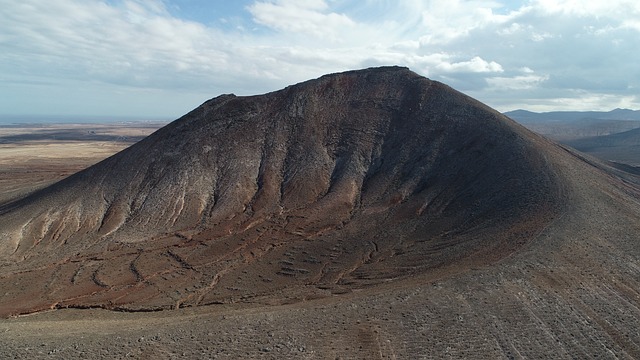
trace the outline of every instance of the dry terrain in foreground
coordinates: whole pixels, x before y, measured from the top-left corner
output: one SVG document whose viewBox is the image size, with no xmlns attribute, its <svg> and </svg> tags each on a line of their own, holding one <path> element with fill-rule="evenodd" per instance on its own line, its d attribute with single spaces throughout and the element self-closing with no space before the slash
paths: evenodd
<svg viewBox="0 0 640 360">
<path fill-rule="evenodd" d="M 593 203 L 587 184 L 576 179 L 579 186 L 564 214 L 539 234 L 534 241 L 517 254 L 491 266 L 479 267 L 454 276 L 443 273 L 441 280 L 419 276 L 372 291 L 365 290 L 287 305 L 254 307 L 250 304 L 226 304 L 149 313 L 128 313 L 91 309 L 56 310 L 22 317 L 0 320 L 0 353 L 3 358 L 44 358 L 48 359 L 97 358 L 178 359 L 183 357 L 225 359 L 251 358 L 390 359 L 426 359 L 461 358 L 511 359 L 530 358 L 543 359 L 640 358 L 640 265 L 635 243 L 627 230 L 632 223 L 634 231 L 639 231 L 637 218 L 615 215 L 619 206 L 604 193 Z"/>
<path fill-rule="evenodd" d="M 635 254 L 624 249 L 635 246 L 622 230 L 631 219 L 615 218 L 615 204 L 610 201 L 588 203 L 589 194 L 577 193 L 575 203 L 588 206 L 575 214 L 569 206 L 562 217 L 538 235 L 537 239 L 522 252 L 495 266 L 475 268 L 456 278 L 438 280 L 416 277 L 374 292 L 363 290 L 328 298 L 277 306 L 257 307 L 247 304 L 229 304 L 147 313 L 115 312 L 97 309 L 66 309 L 0 320 L 0 357 L 8 359 L 67 359 L 72 358 L 113 359 L 170 359 L 187 358 L 236 359 L 240 358 L 375 359 L 415 358 L 420 359 L 472 358 L 508 359 L 529 358 L 622 358 L 630 359 L 640 357 L 640 293 L 640 265 Z M 13 158 L 15 167 L 25 169 L 34 157 L 50 175 L 42 175 L 45 182 L 111 155 L 105 149 L 117 149 L 125 144 L 85 143 L 83 157 L 62 150 L 52 163 L 41 157 L 43 149 L 34 145 L 21 148 L 20 157 Z M 42 184 L 27 177 L 13 181 L 4 174 L 3 182 L 27 189 Z M 584 228 L 575 225 L 576 221 L 590 225 Z M 564 245 L 560 239 L 574 239 Z M 8 159 L 4 148 L 0 157 Z M 54 141 L 43 147 L 58 145 Z"/>
</svg>

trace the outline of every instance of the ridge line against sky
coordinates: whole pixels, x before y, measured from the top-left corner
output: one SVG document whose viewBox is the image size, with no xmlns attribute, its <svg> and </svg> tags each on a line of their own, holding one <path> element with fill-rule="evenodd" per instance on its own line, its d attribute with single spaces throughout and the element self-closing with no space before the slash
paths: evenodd
<svg viewBox="0 0 640 360">
<path fill-rule="evenodd" d="M 435 80 L 441 81 L 501 111 L 523 108 L 531 111 L 638 109 L 640 73 L 636 53 L 640 46 L 640 2 L 633 0 L 554 1 L 550 0 L 513 1 L 321 0 L 222 1 L 192 0 L 0 0 L 0 115 L 63 115 L 128 116 L 175 118 L 222 92 L 247 95 L 264 93 L 329 73 L 380 65 L 400 65 Z"/>
</svg>

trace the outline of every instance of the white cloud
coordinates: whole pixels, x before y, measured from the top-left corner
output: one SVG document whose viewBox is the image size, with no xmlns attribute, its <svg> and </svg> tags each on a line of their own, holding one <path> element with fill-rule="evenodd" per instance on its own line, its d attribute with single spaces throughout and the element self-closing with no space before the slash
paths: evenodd
<svg viewBox="0 0 640 360">
<path fill-rule="evenodd" d="M 502 72 L 504 71 L 501 65 L 493 61 L 488 62 L 478 56 L 474 56 L 471 60 L 452 63 L 443 62 L 437 65 L 437 67 L 447 73 L 454 72 L 486 73 L 495 72 Z"/>
<path fill-rule="evenodd" d="M 92 79 L 138 86 L 154 86 L 154 75 L 159 74 L 158 81 L 166 71 L 182 72 L 192 70 L 202 71 L 215 66 L 225 66 L 226 60 L 224 41 L 220 35 L 200 24 L 168 17 L 154 1 L 143 6 L 136 2 L 127 1 L 120 7 L 111 7 L 101 3 L 65 0 L 45 3 L 25 0 L 24 5 L 11 13 L 12 19 L 6 29 L 9 38 L 8 45 L 12 51 L 30 55 L 20 60 L 28 62 L 29 71 L 35 70 L 43 75 L 52 75 L 66 69 L 71 73 L 65 76 L 83 77 L 92 76 Z M 221 45 L 218 50 L 213 44 Z"/>
<path fill-rule="evenodd" d="M 636 19 L 629 19 L 624 21 L 623 20 L 621 27 L 630 29 L 640 32 L 640 20 Z"/>
<path fill-rule="evenodd" d="M 426 45 L 433 44 L 445 44 L 458 38 L 466 36 L 475 29 L 482 28 L 491 24 L 501 24 L 507 22 L 512 17 L 511 13 L 506 15 L 494 13 L 494 9 L 499 9 L 502 7 L 499 3 L 494 1 L 474 0 L 468 1 L 456 0 L 452 0 L 445 3 L 434 1 L 427 1 L 422 7 L 422 21 L 427 33 L 419 39 Z"/>
<path fill-rule="evenodd" d="M 487 78 L 487 82 L 489 86 L 496 90 L 502 91 L 531 89 L 537 87 L 544 81 L 548 79 L 548 76 L 542 75 L 517 75 L 519 76 L 507 77 L 493 77 Z"/>
<path fill-rule="evenodd" d="M 220 93 L 254 94 L 272 90 L 327 73 L 368 66 L 397 64 L 406 66 L 433 79 L 443 81 L 505 111 L 527 103 L 561 107 L 562 102 L 584 109 L 588 106 L 619 106 L 622 98 L 631 107 L 640 108 L 634 93 L 640 86 L 640 71 L 634 61 L 640 42 L 640 2 L 616 0 L 587 2 L 535 0 L 515 4 L 500 0 L 453 0 L 445 3 L 432 0 L 365 1 L 345 0 L 247 0 L 243 18 L 219 14 L 218 22 L 201 23 L 174 17 L 168 10 L 177 7 L 168 0 L 117 0 L 109 2 L 94 0 L 0 0 L 0 98 L 5 99 L 0 109 L 31 110 L 20 97 L 49 106 L 43 89 L 72 94 L 77 99 L 68 99 L 66 108 L 71 109 L 82 97 L 97 96 L 108 102 L 108 92 L 134 94 L 138 90 L 141 97 L 159 96 L 165 99 L 171 92 L 180 93 L 180 99 L 198 99 L 175 109 L 174 115 L 180 115 L 199 103 Z M 134 96 L 114 96 L 118 109 L 141 111 Z M 590 96 L 599 101 L 567 101 Z M 233 19 L 233 26 L 226 26 L 220 18 Z"/>
<path fill-rule="evenodd" d="M 532 2 L 533 6 L 547 13 L 552 14 L 576 15 L 583 17 L 606 17 L 619 18 L 632 17 L 640 14 L 640 3 L 635 0 L 591 0 L 587 1 L 575 0 L 567 0 L 563 1 L 551 0 L 536 0 Z"/>
<path fill-rule="evenodd" d="M 329 7 L 325 1 L 321 0 L 298 1 L 286 0 L 278 0 L 274 1 L 258 1 L 248 7 L 256 22 L 271 28 L 282 31 L 306 34 L 321 38 L 328 38 L 332 40 L 338 40 L 341 34 L 348 31 L 356 25 L 349 17 L 343 14 L 327 11 Z"/>
<path fill-rule="evenodd" d="M 518 33 L 519 32 L 523 31 L 523 26 L 516 22 L 514 22 L 509 25 L 505 27 L 497 29 L 497 33 L 500 35 L 513 35 Z"/>
<path fill-rule="evenodd" d="M 536 42 L 544 41 L 546 39 L 552 38 L 553 36 L 553 35 L 547 32 L 540 33 L 534 32 L 533 32 L 530 37 L 530 39 Z"/>
</svg>

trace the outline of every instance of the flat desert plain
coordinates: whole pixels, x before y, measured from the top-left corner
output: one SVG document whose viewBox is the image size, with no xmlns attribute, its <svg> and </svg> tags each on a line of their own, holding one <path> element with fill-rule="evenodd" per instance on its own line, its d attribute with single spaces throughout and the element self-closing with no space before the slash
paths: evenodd
<svg viewBox="0 0 640 360">
<path fill-rule="evenodd" d="M 167 123 L 155 122 L 133 122 L 129 123 L 101 124 L 38 124 L 0 125 L 0 205 L 36 189 L 41 188 L 102 160 L 127 147 L 145 137 Z"/>
</svg>

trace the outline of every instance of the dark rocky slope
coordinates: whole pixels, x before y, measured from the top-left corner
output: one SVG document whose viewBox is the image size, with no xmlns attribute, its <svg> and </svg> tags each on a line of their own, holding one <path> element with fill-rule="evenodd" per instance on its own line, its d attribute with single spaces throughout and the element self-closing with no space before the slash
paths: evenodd
<svg viewBox="0 0 640 360">
<path fill-rule="evenodd" d="M 129 310 L 153 310 L 205 304 L 235 302 L 279 303 L 331 295 L 416 275 L 434 279 L 505 258 L 533 238 L 553 219 L 563 204 L 564 189 L 548 159 L 562 150 L 476 101 L 440 83 L 423 78 L 405 68 L 386 67 L 329 75 L 264 95 L 246 97 L 218 96 L 128 149 L 69 178 L 0 209 L 0 316 L 64 307 L 98 307 Z"/>
</svg>

